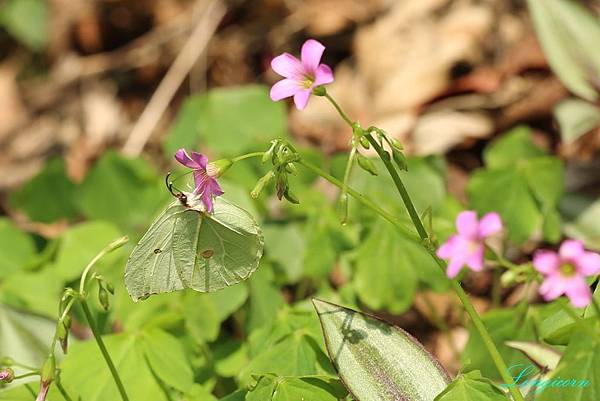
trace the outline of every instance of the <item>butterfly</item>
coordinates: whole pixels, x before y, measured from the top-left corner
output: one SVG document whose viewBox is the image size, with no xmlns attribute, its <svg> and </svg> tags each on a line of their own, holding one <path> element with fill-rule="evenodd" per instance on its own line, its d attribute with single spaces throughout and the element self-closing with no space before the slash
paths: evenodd
<svg viewBox="0 0 600 401">
<path fill-rule="evenodd" d="M 174 192 L 167 175 L 167 188 L 178 199 L 167 207 L 151 225 L 134 249 L 127 262 L 125 273 L 125 284 L 130 297 L 135 301 L 146 299 L 151 295 L 189 288 L 202 292 L 213 292 L 246 280 L 258 267 L 264 249 L 264 238 L 257 222 L 248 212 L 221 197 L 215 199 L 212 213 L 208 213 L 199 196 L 193 193 Z"/>
</svg>

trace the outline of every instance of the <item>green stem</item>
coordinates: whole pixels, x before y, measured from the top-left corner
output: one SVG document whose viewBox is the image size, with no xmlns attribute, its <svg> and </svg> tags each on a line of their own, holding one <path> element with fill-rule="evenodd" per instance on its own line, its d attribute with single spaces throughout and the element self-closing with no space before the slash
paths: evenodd
<svg viewBox="0 0 600 401">
<path fill-rule="evenodd" d="M 94 257 L 88 264 L 84 270 L 81 276 L 79 289 L 79 293 L 82 299 L 85 297 L 85 287 L 87 276 L 89 272 L 98 261 L 107 254 L 122 246 L 128 242 L 128 237 L 124 236 L 114 241 L 109 244 Z"/>
<path fill-rule="evenodd" d="M 509 374 L 507 366 L 494 343 L 481 318 L 473 306 L 468 296 L 461 286 L 455 279 L 451 281 L 454 290 L 462 303 L 473 324 L 483 341 L 485 346 L 493 361 L 502 379 L 507 383 L 512 383 L 513 379 Z M 367 138 L 378 154 L 392 178 L 420 237 L 422 241 L 427 241 L 429 236 L 399 175 L 390 160 L 389 155 L 369 133 Z M 445 272 L 446 268 L 446 263 L 437 257 L 435 250 L 428 246 L 425 246 L 440 268 Z M 519 390 L 515 387 L 508 387 L 515 401 L 525 401 Z"/>
<path fill-rule="evenodd" d="M 33 388 L 32 390 L 30 383 L 26 383 L 25 386 L 25 387 L 32 396 L 35 401 L 37 399 L 37 395 Z"/>
<path fill-rule="evenodd" d="M 63 397 L 66 401 L 73 401 L 73 400 L 69 395 L 65 388 L 63 387 L 61 382 L 58 380 L 57 379 L 56 384 L 57 388 Z"/>
<path fill-rule="evenodd" d="M 236 162 L 242 160 L 254 157 L 261 157 L 263 156 L 265 152 L 253 152 L 251 153 L 245 154 L 234 158 L 233 157 L 232 162 Z"/>
<path fill-rule="evenodd" d="M 335 100 L 327 93 L 324 95 L 328 100 L 336 109 L 340 115 L 351 128 L 353 127 L 353 122 L 346 114 L 341 108 Z"/>
<path fill-rule="evenodd" d="M 402 233 L 410 238 L 417 240 L 414 233 L 399 223 L 395 217 L 380 207 L 369 198 L 350 187 L 347 187 L 347 193 L 357 200 L 359 202 L 379 215 L 399 229 Z M 301 159 L 296 162 L 298 163 L 331 183 L 341 189 L 344 187 L 343 182 L 303 159 Z"/>
<path fill-rule="evenodd" d="M 40 375 L 40 372 L 38 371 L 33 371 L 35 372 L 30 372 L 15 376 L 14 379 L 15 380 L 24 378 L 32 376 Z"/>
<path fill-rule="evenodd" d="M 129 401 L 126 391 L 123 385 L 120 377 L 111 358 L 105 345 L 102 339 L 101 335 L 96 326 L 92 315 L 86 300 L 82 295 L 80 301 L 83 310 L 93 335 L 100 350 L 108 366 L 112 376 L 116 384 L 121 397 L 123 401 Z"/>
</svg>

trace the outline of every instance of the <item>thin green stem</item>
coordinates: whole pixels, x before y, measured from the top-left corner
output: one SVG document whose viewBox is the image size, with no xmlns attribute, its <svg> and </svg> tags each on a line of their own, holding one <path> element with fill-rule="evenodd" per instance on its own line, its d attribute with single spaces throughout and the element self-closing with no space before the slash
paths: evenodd
<svg viewBox="0 0 600 401">
<path fill-rule="evenodd" d="M 40 375 L 40 372 L 38 371 L 33 371 L 35 372 L 30 372 L 15 376 L 14 379 L 15 380 L 24 378 L 33 376 Z"/>
<path fill-rule="evenodd" d="M 116 384 L 121 397 L 123 401 L 129 401 L 127 394 L 117 370 L 113 362 L 103 341 L 100 333 L 97 328 L 87 302 L 83 296 L 81 296 L 80 301 L 83 310 L 93 335 L 100 350 L 108 366 L 112 376 Z"/>
<path fill-rule="evenodd" d="M 437 257 L 435 250 L 426 243 L 429 239 L 429 236 L 400 177 L 394 166 L 391 162 L 389 155 L 371 135 L 367 133 L 366 137 L 382 160 L 392 179 L 404 203 L 410 217 L 422 241 L 425 242 L 425 247 L 441 269 L 445 272 L 446 268 L 446 263 Z M 512 383 L 513 379 L 508 372 L 507 366 L 493 341 L 482 320 L 470 301 L 468 296 L 461 286 L 455 279 L 451 281 L 454 290 L 462 303 L 473 324 L 483 341 L 485 346 L 493 361 L 502 379 L 507 383 Z M 515 401 L 525 401 L 519 390 L 515 387 L 508 387 Z"/>
<path fill-rule="evenodd" d="M 26 383 L 25 386 L 25 387 L 32 396 L 35 401 L 37 399 L 37 395 L 33 388 L 32 390 L 30 383 Z"/>
<path fill-rule="evenodd" d="M 351 128 L 353 127 L 353 122 L 341 108 L 335 100 L 327 93 L 324 95 L 328 100 L 333 105 L 340 115 Z"/>
<path fill-rule="evenodd" d="M 398 222 L 394 216 L 380 207 L 369 198 L 350 187 L 347 187 L 347 193 L 353 197 L 359 202 L 373 211 L 395 226 L 405 235 L 413 239 L 417 239 L 414 233 Z M 343 188 L 343 182 L 303 159 L 301 159 L 296 162 L 298 163 L 331 183 L 341 189 Z"/>
<path fill-rule="evenodd" d="M 107 254 L 118 248 L 122 246 L 128 242 L 128 237 L 124 236 L 114 241 L 109 244 L 94 257 L 88 264 L 84 270 L 81 276 L 79 289 L 79 293 L 83 299 L 85 295 L 85 288 L 87 277 L 90 271 L 99 260 Z"/>
<path fill-rule="evenodd" d="M 63 387 L 61 382 L 58 379 L 55 384 L 56 384 L 57 388 L 63 397 L 66 401 L 73 401 L 73 400 L 69 395 L 65 388 Z"/>
<path fill-rule="evenodd" d="M 232 159 L 232 162 L 235 162 L 250 158 L 255 157 L 261 157 L 263 156 L 265 152 L 254 152 L 246 154 L 239 156 L 238 156 Z"/>
</svg>

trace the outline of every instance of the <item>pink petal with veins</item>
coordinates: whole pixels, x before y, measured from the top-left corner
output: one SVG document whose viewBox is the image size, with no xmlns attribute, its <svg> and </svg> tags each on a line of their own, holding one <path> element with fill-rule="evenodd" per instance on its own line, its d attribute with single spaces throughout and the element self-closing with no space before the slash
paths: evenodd
<svg viewBox="0 0 600 401">
<path fill-rule="evenodd" d="M 286 78 L 299 79 L 306 74 L 306 72 L 302 64 L 302 62 L 292 55 L 288 53 L 284 53 L 272 59 L 271 64 L 272 69 L 278 74 Z"/>
<path fill-rule="evenodd" d="M 313 39 L 308 39 L 303 45 L 301 51 L 301 62 L 304 67 L 305 71 L 310 73 L 315 74 L 320 63 L 322 55 L 326 47 L 319 42 Z"/>
</svg>

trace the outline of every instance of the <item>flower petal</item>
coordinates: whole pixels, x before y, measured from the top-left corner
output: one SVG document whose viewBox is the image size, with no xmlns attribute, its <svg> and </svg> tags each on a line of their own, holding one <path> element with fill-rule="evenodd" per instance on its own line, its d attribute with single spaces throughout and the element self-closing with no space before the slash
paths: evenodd
<svg viewBox="0 0 600 401">
<path fill-rule="evenodd" d="M 316 73 L 320 63 L 322 55 L 326 47 L 319 42 L 313 39 L 308 39 L 303 45 L 301 51 L 301 60 L 302 64 L 307 72 Z"/>
<path fill-rule="evenodd" d="M 457 216 L 456 221 L 456 227 L 459 234 L 466 237 L 471 238 L 475 238 L 478 233 L 478 226 L 477 215 L 475 211 L 463 211 Z"/>
<path fill-rule="evenodd" d="M 574 306 L 580 308 L 584 307 L 590 304 L 592 296 L 591 291 L 587 283 L 583 277 L 575 277 L 565 283 L 565 292 L 568 297 L 573 305 Z"/>
<path fill-rule="evenodd" d="M 557 298 L 565 292 L 565 288 L 564 281 L 559 274 L 554 274 L 556 275 L 547 276 L 542 284 L 539 289 L 540 294 L 543 296 L 546 301 L 550 301 Z"/>
<path fill-rule="evenodd" d="M 577 240 L 565 240 L 561 245 L 559 249 L 559 253 L 561 258 L 565 260 L 573 261 L 583 255 L 585 251 L 582 242 Z"/>
<path fill-rule="evenodd" d="M 452 258 L 449 263 L 447 269 L 447 276 L 451 279 L 455 278 L 459 273 L 464 265 L 464 260 L 462 256 L 455 256 L 457 257 Z"/>
<path fill-rule="evenodd" d="M 552 251 L 540 250 L 535 253 L 533 260 L 533 264 L 536 270 L 546 275 L 551 274 L 557 272 L 560 267 L 560 258 L 558 254 Z"/>
<path fill-rule="evenodd" d="M 439 247 L 436 253 L 438 257 L 442 258 L 443 259 L 449 259 L 455 254 L 458 236 L 454 235 L 453 235 L 443 244 Z"/>
<path fill-rule="evenodd" d="M 212 213 L 213 211 L 213 198 L 208 191 L 201 195 L 201 199 L 206 208 L 206 210 L 208 213 Z"/>
<path fill-rule="evenodd" d="M 185 150 L 186 149 L 180 148 L 175 154 L 175 158 L 178 162 L 187 167 L 192 169 L 196 169 L 200 168 L 199 164 L 190 157 Z"/>
<path fill-rule="evenodd" d="M 466 260 L 466 263 L 469 268 L 474 271 L 482 271 L 484 266 L 484 251 L 485 249 L 482 243 L 475 251 L 470 254 Z"/>
<path fill-rule="evenodd" d="M 321 85 L 328 84 L 334 81 L 333 71 L 328 65 L 324 64 L 320 64 L 316 70 L 315 75 L 315 79 L 312 87 L 320 86 Z"/>
<path fill-rule="evenodd" d="M 502 231 L 503 227 L 502 221 L 498 213 L 494 212 L 490 212 L 483 216 L 479 222 L 478 230 L 479 232 L 479 236 L 483 238 L 493 235 Z"/>
<path fill-rule="evenodd" d="M 303 89 L 296 80 L 289 79 L 286 78 L 275 83 L 272 87 L 270 91 L 270 96 L 273 101 L 278 101 L 285 98 L 290 97 L 294 95 Z"/>
<path fill-rule="evenodd" d="M 192 160 L 197 163 L 200 168 L 205 170 L 208 162 L 208 158 L 204 155 L 200 153 L 196 152 L 193 151 L 191 155 Z"/>
<path fill-rule="evenodd" d="M 306 106 L 308 103 L 309 98 L 311 93 L 311 89 L 305 89 L 298 92 L 294 95 L 294 102 L 298 110 L 303 110 Z"/>
<path fill-rule="evenodd" d="M 288 53 L 284 53 L 272 59 L 271 64 L 272 69 L 278 74 L 286 78 L 300 78 L 305 75 L 305 72 L 302 63 L 297 58 L 292 55 Z"/>
<path fill-rule="evenodd" d="M 579 273 L 585 276 L 592 276 L 600 273 L 600 255 L 596 253 L 592 252 L 586 252 L 574 261 L 577 267 L 578 273 Z"/>
</svg>

